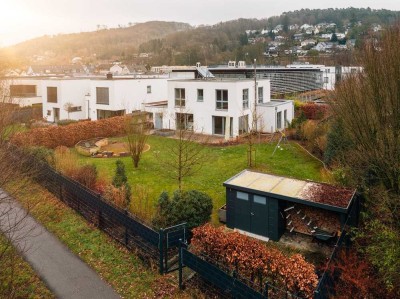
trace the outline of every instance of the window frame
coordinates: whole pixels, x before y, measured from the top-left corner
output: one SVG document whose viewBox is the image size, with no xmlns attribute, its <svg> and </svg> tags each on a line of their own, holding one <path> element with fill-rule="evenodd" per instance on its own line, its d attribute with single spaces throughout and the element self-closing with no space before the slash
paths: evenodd
<svg viewBox="0 0 400 299">
<path fill-rule="evenodd" d="M 96 104 L 101 105 L 109 105 L 109 87 L 96 87 Z M 106 90 L 107 92 L 107 100 L 100 99 L 99 96 L 103 96 L 102 97 L 106 95 L 105 92 Z M 104 91 L 104 95 L 103 93 Z"/>
<path fill-rule="evenodd" d="M 197 89 L 197 102 L 204 102 L 204 89 Z M 201 90 L 201 96 L 200 96 L 199 92 L 200 93 Z"/>
<path fill-rule="evenodd" d="M 186 93 L 185 88 L 175 88 L 174 91 L 175 97 L 174 101 L 175 105 L 175 107 L 186 107 Z M 182 90 L 183 92 L 183 98 L 182 95 Z M 179 96 L 178 94 L 179 92 Z"/>
<path fill-rule="evenodd" d="M 245 109 L 249 109 L 249 89 L 247 88 L 248 89 L 243 89 L 242 92 L 242 108 Z"/>
<path fill-rule="evenodd" d="M 216 89 L 216 110 L 223 110 L 225 111 L 229 109 L 229 105 L 228 90 L 226 89 Z"/>
<path fill-rule="evenodd" d="M 258 101 L 258 103 L 264 103 L 264 88 L 263 86 L 259 86 L 257 89 Z M 261 89 L 261 94 L 260 92 Z"/>
<path fill-rule="evenodd" d="M 47 90 L 46 88 L 47 94 L 47 102 L 50 103 L 58 103 L 58 88 L 54 86 L 47 86 Z"/>
</svg>

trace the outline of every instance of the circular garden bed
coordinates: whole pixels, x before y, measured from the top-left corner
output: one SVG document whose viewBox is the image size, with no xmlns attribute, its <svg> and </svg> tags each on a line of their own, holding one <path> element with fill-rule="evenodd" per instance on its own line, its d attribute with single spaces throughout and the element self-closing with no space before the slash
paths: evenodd
<svg viewBox="0 0 400 299">
<path fill-rule="evenodd" d="M 113 141 L 109 142 L 107 138 L 93 138 L 95 139 L 85 140 L 81 141 L 76 144 L 75 147 L 78 153 L 85 156 L 97 158 L 125 157 L 129 156 L 129 150 L 128 152 L 129 147 L 128 143 L 119 141 Z M 143 152 L 149 151 L 150 146 L 146 144 Z"/>
</svg>

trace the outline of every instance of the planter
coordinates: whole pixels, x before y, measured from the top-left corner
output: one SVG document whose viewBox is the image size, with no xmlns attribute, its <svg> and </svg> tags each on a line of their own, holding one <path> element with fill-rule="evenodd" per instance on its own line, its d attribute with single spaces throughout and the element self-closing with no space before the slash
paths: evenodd
<svg viewBox="0 0 400 299">
<path fill-rule="evenodd" d="M 165 129 L 159 129 L 161 130 L 156 130 L 154 131 L 154 135 L 162 136 L 166 137 L 175 135 L 175 130 Z"/>
<path fill-rule="evenodd" d="M 222 206 L 218 211 L 218 213 L 219 221 L 222 223 L 226 223 L 226 205 Z"/>
</svg>

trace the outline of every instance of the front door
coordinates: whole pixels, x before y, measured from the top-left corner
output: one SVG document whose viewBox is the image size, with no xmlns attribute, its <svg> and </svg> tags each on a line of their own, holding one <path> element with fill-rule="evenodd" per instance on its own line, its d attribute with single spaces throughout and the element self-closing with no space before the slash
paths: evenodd
<svg viewBox="0 0 400 299">
<path fill-rule="evenodd" d="M 162 124 L 163 114 L 161 113 L 155 113 L 155 129 L 162 129 Z"/>
<path fill-rule="evenodd" d="M 252 196 L 251 205 L 251 225 L 250 232 L 259 235 L 264 236 L 268 236 L 268 216 L 267 198 L 263 196 L 255 195 Z"/>
<path fill-rule="evenodd" d="M 255 195 L 243 192 L 238 191 L 236 192 L 235 211 L 235 227 L 241 230 L 249 232 L 255 234 L 263 236 L 268 236 L 268 205 L 267 198 L 263 196 Z"/>
<path fill-rule="evenodd" d="M 60 109 L 58 108 L 53 108 L 54 122 L 58 122 L 60 119 Z"/>
</svg>

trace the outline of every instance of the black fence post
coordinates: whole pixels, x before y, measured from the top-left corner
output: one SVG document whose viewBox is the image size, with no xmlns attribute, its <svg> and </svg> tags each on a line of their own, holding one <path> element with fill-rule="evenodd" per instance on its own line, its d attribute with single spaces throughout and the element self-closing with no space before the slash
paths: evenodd
<svg viewBox="0 0 400 299">
<path fill-rule="evenodd" d="M 268 285 L 268 280 L 265 284 L 264 294 L 265 298 L 268 298 L 268 290 L 269 286 Z"/>
<path fill-rule="evenodd" d="M 164 272 L 164 247 L 163 249 L 164 241 L 164 231 L 165 230 L 161 229 L 159 231 L 159 270 L 160 274 L 163 274 Z"/>
<path fill-rule="evenodd" d="M 126 246 L 128 247 L 129 241 L 129 231 L 127 226 L 125 224 L 125 232 L 124 241 Z M 125 214 L 128 215 L 127 209 L 126 211 L 125 209 Z"/>
<path fill-rule="evenodd" d="M 183 288 L 183 271 L 182 266 L 183 268 L 182 257 L 182 239 L 179 239 L 179 244 L 178 251 L 179 249 L 178 255 L 179 261 L 179 289 L 182 290 Z"/>
</svg>

